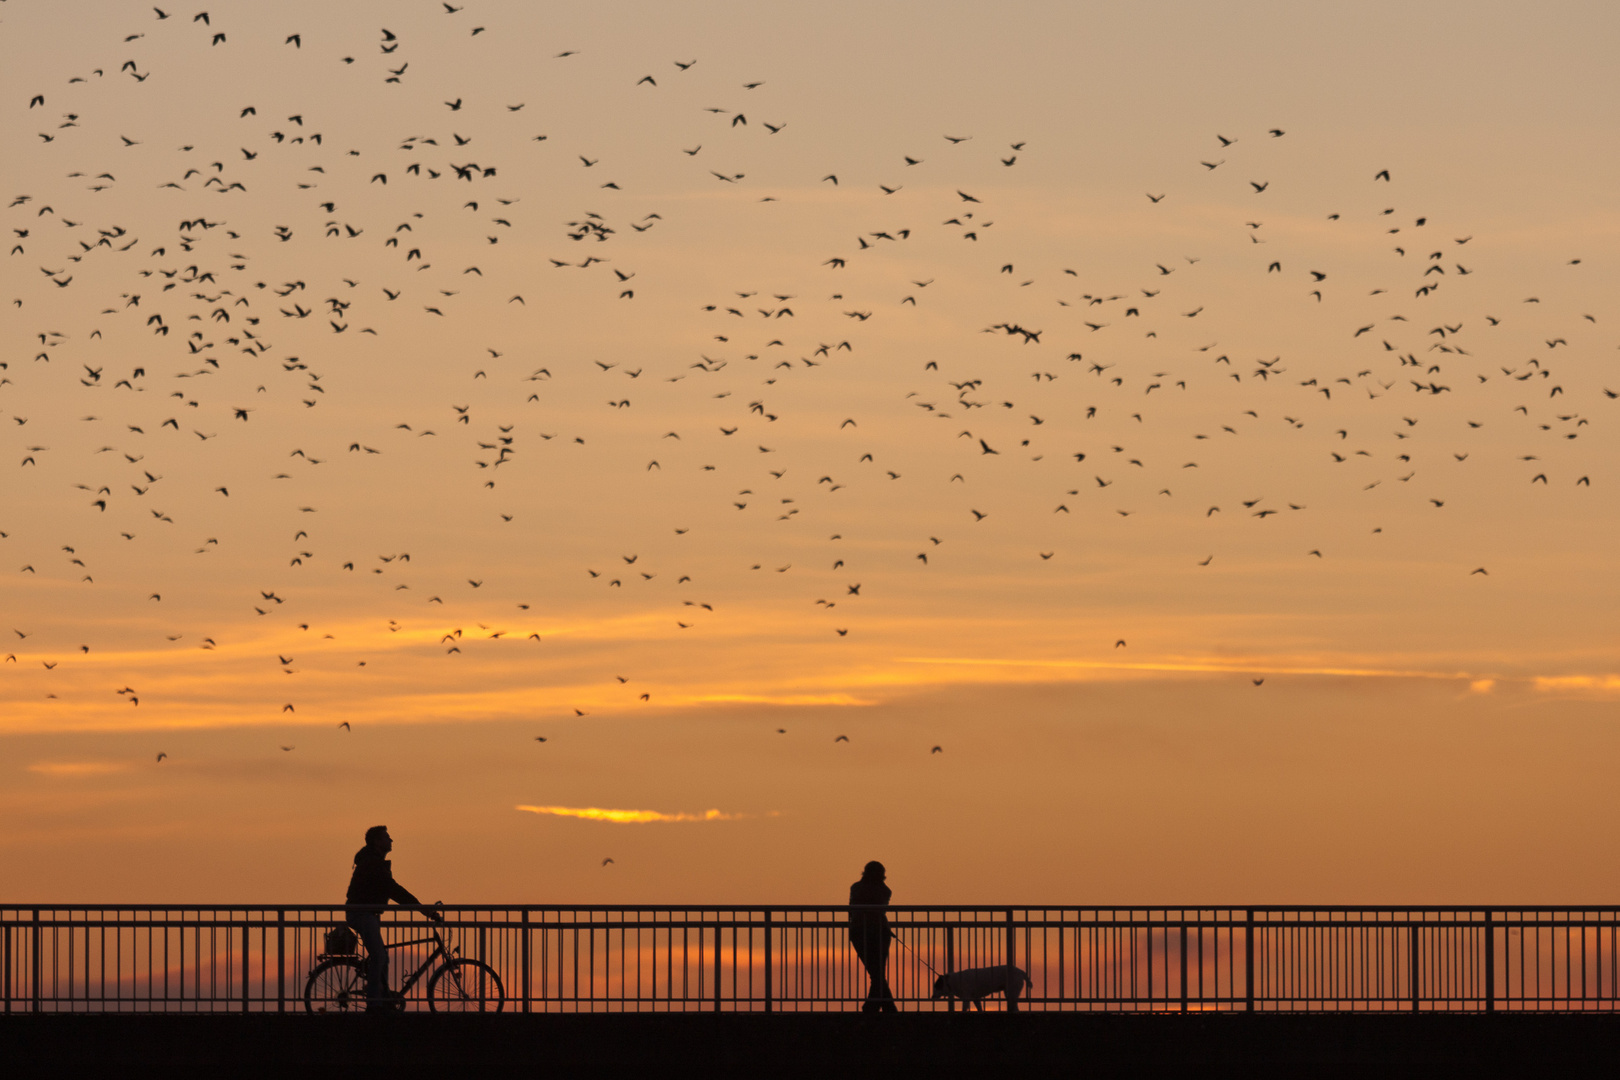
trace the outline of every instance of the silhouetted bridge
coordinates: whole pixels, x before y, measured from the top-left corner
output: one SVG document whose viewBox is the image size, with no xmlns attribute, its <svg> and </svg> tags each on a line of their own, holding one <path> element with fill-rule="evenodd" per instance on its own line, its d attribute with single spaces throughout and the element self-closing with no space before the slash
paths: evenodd
<svg viewBox="0 0 1620 1080">
<path fill-rule="evenodd" d="M 1035 1012 L 1188 1013 L 1417 1012 L 1422 1013 L 1613 1012 L 1620 1003 L 1620 910 L 1607 908 L 1393 907 L 1247 907 L 1157 908 L 919 906 L 888 909 L 898 940 L 890 955 L 890 980 L 902 1011 L 948 1011 L 953 1004 L 929 1000 L 935 973 L 1007 963 L 1026 969 L 1032 981 L 1022 1007 Z M 442 938 L 456 955 L 487 964 L 500 978 L 500 998 L 479 1003 L 510 1013 L 837 1012 L 858 1009 L 868 986 L 845 929 L 849 908 L 838 906 L 529 906 L 447 907 Z M 0 995 L 5 1013 L 302 1013 L 309 973 L 323 960 L 326 931 L 344 920 L 342 906 L 0 906 Z M 394 908 L 384 918 L 395 983 L 428 961 L 433 927 L 418 915 Z M 429 1010 L 425 977 L 406 995 L 406 1010 Z"/>
</svg>

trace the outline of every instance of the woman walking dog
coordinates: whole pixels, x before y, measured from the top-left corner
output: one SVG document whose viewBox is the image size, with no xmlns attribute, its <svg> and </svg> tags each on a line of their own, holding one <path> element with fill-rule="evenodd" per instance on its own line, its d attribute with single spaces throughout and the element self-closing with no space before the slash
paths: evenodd
<svg viewBox="0 0 1620 1080">
<path fill-rule="evenodd" d="M 870 982 L 868 994 L 862 1008 L 863 1012 L 898 1012 L 886 976 L 887 961 L 892 933 L 887 920 L 886 909 L 892 894 L 885 882 L 886 872 L 882 862 L 872 861 L 866 864 L 860 879 L 849 888 L 849 931 L 851 943 L 867 972 Z"/>
</svg>

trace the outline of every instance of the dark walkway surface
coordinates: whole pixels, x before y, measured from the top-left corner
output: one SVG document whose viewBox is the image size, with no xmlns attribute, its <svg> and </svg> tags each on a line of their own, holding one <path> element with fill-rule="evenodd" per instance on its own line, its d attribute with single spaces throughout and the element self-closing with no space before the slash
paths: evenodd
<svg viewBox="0 0 1620 1080">
<path fill-rule="evenodd" d="M 1614 1076 L 1620 1063 L 1620 1016 L 1163 1016 L 987 1015 L 630 1015 L 450 1017 L 162 1016 L 0 1017 L 0 1057 L 8 1076 L 168 1075 L 178 1077 L 559 1077 L 643 1077 L 701 1075 L 712 1078 L 1004 1077 L 1440 1076 L 1466 1069 L 1469 1075 Z"/>
</svg>

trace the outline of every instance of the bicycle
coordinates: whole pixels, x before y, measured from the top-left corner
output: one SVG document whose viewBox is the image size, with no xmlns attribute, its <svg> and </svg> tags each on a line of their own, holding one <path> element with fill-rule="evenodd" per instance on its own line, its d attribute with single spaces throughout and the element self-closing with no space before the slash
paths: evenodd
<svg viewBox="0 0 1620 1080">
<path fill-rule="evenodd" d="M 427 938 L 391 943 L 386 948 L 395 949 L 432 942 L 434 946 L 420 966 L 403 980 L 396 995 L 388 995 L 394 1009 L 403 1009 L 405 996 L 431 967 L 427 985 L 427 998 L 430 1012 L 501 1012 L 505 1001 L 504 986 L 494 969 L 482 961 L 456 955 L 460 948 L 448 948 L 438 928 Z M 363 952 L 347 955 L 326 955 L 311 971 L 303 989 L 307 1013 L 348 1013 L 364 1011 L 368 997 L 367 965 Z"/>
</svg>

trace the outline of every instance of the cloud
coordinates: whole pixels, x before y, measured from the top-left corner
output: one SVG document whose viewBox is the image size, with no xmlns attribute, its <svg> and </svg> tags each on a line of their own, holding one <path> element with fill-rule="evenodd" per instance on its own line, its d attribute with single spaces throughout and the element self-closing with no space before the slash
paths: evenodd
<svg viewBox="0 0 1620 1080">
<path fill-rule="evenodd" d="M 125 762 L 89 761 L 87 762 L 37 762 L 28 766 L 28 771 L 42 775 L 60 777 L 81 777 L 103 775 L 127 771 L 130 766 Z"/>
<path fill-rule="evenodd" d="M 678 813 L 669 814 L 652 810 L 614 809 L 587 807 L 542 806 L 518 805 L 514 809 L 532 813 L 614 823 L 689 822 L 735 820 L 745 815 L 723 813 L 717 809 L 710 809 L 700 814 Z"/>
<path fill-rule="evenodd" d="M 1607 695 L 1620 691 L 1620 676 L 1610 674 L 1602 676 L 1575 675 L 1571 676 L 1539 676 L 1534 678 L 1535 689 L 1545 692 L 1584 691 Z"/>
<path fill-rule="evenodd" d="M 995 683 L 1040 681 L 1117 680 L 1135 677 L 1230 674 L 1296 675 L 1330 677 L 1453 679 L 1468 677 L 1462 672 L 1330 664 L 1316 658 L 1271 654 L 1257 654 L 1251 657 L 1174 657 L 1130 662 L 1111 657 L 1099 660 L 1049 659 L 1010 659 L 979 657 L 897 657 L 894 663 L 959 669 L 947 674 L 928 674 L 920 682 L 990 682 Z"/>
</svg>

